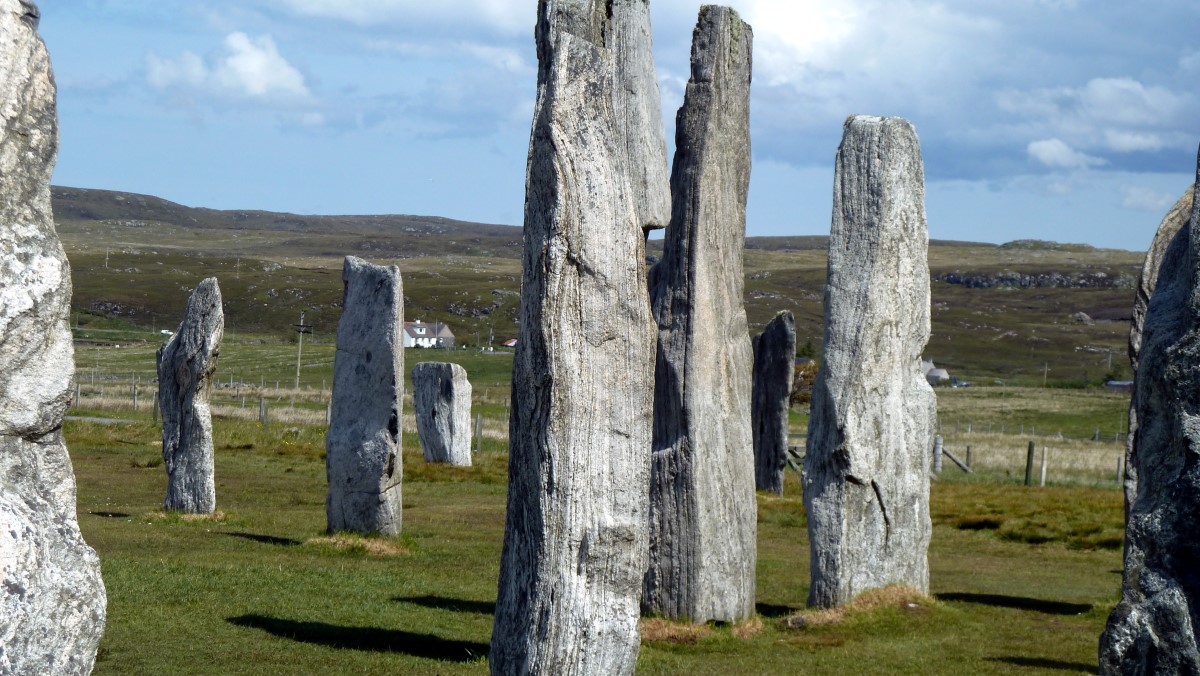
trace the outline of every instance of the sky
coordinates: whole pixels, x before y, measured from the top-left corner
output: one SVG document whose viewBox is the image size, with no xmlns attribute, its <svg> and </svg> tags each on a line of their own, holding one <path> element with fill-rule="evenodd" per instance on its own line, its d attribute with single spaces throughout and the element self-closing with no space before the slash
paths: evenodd
<svg viewBox="0 0 1200 676">
<path fill-rule="evenodd" d="M 55 184 L 150 194 L 191 206 L 320 214 L 417 214 L 513 225 L 522 223 L 525 161 L 536 88 L 535 0 L 41 0 L 41 33 L 49 48 L 59 88 L 60 148 Z M 832 204 L 833 162 L 847 115 L 897 115 L 912 121 L 922 142 L 930 237 L 999 243 L 1031 238 L 1144 251 L 1165 212 L 1195 180 L 1200 130 L 1200 4 L 1193 0 L 734 0 L 731 4 L 753 28 L 752 166 L 747 235 L 828 235 Z M 651 0 L 656 57 L 670 154 L 674 119 L 688 78 L 690 41 L 700 2 Z"/>
</svg>

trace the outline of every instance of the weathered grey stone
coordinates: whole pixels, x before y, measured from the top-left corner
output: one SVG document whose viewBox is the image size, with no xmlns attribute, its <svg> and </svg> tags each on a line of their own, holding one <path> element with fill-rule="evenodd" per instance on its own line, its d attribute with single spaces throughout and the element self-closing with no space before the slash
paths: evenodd
<svg viewBox="0 0 1200 676">
<path fill-rule="evenodd" d="M 750 416 L 752 351 L 743 301 L 743 254 L 746 201 L 750 171 L 749 96 L 752 31 L 729 7 L 703 6 L 693 38 L 691 76 L 677 121 L 676 150 L 672 177 L 673 217 L 665 238 L 663 259 L 651 272 L 652 305 L 659 332 L 655 379 L 654 429 L 650 499 L 650 565 L 644 582 L 643 610 L 693 622 L 744 620 L 754 614 L 756 551 L 756 506 L 753 445 Z"/>
<path fill-rule="evenodd" d="M 403 296 L 401 276 L 397 266 L 378 266 L 348 255 L 343 267 L 344 297 L 337 333 L 330 424 L 326 439 L 327 481 L 327 527 L 329 532 L 356 531 L 365 534 L 399 535 L 402 523 L 402 482 L 401 421 L 404 357 L 402 344 Z"/>
<path fill-rule="evenodd" d="M 158 394 L 162 419 L 163 457 L 169 479 L 163 509 L 188 513 L 212 513 L 216 508 L 213 441 L 209 399 L 223 335 L 224 320 L 222 299 L 216 278 L 207 278 L 200 283 L 188 299 L 183 320 L 177 331 L 157 352 Z"/>
<path fill-rule="evenodd" d="M 1128 353 L 1133 373 L 1137 374 L 1146 311 L 1158 280 L 1160 267 L 1168 249 L 1178 233 L 1189 223 L 1193 204 L 1193 193 L 1196 187 L 1192 185 L 1168 212 L 1161 222 L 1149 247 L 1137 285 L 1128 345 Z M 1137 491 L 1137 464 L 1134 460 L 1138 423 L 1138 414 L 1135 395 L 1130 402 L 1127 431 L 1124 482 L 1125 504 L 1127 513 Z M 1138 383 L 1135 378 L 1135 392 Z"/>
<path fill-rule="evenodd" d="M 612 110 L 617 111 L 615 136 L 641 226 L 647 231 L 666 227 L 671 217 L 671 200 L 661 99 L 654 59 L 648 0 L 556 0 L 540 0 L 538 33 L 547 37 L 538 42 L 539 66 L 539 84 L 545 82 L 556 35 L 565 33 L 609 49 L 613 55 L 614 68 L 612 94 Z"/>
<path fill-rule="evenodd" d="M 538 50 L 541 72 L 530 146 L 526 194 L 522 296 L 519 341 L 514 359 L 507 518 L 490 658 L 492 674 L 628 674 L 634 671 L 639 647 L 639 599 L 646 563 L 654 330 L 647 295 L 643 224 L 629 179 L 621 111 L 612 110 L 616 68 L 613 50 L 584 32 L 551 25 L 544 17 L 605 10 L 606 1 L 539 3 Z M 623 11 L 625 2 L 612 2 L 613 11 Z"/>
<path fill-rule="evenodd" d="M 416 364 L 412 374 L 413 400 L 417 427 L 425 461 L 463 466 L 471 466 L 471 406 L 472 388 L 464 368 L 457 364 L 432 362 L 425 362 Z"/>
<path fill-rule="evenodd" d="M 837 156 L 825 304 L 825 325 L 822 361 L 813 393 L 803 480 L 811 553 L 810 606 L 829 607 L 845 604 L 865 590 L 896 584 L 928 591 L 928 546 L 931 532 L 928 473 L 936 419 L 936 398 L 920 369 L 921 355 L 930 334 L 928 240 L 924 203 L 923 170 L 918 138 L 911 124 L 902 119 L 858 116 L 847 119 Z"/>
<path fill-rule="evenodd" d="M 1138 345 L 1133 407 L 1137 414 L 1137 427 L 1129 461 L 1136 480 L 1127 509 L 1122 599 L 1110 615 L 1100 642 L 1100 673 L 1105 674 L 1199 674 L 1200 664 L 1197 635 L 1200 594 L 1200 538 L 1200 428 L 1195 424 L 1200 412 L 1200 238 L 1194 225 L 1200 220 L 1200 199 L 1194 198 L 1190 214 L 1163 250 L 1161 238 L 1157 237 L 1146 262 L 1154 282 L 1139 287 L 1149 290 Z M 1165 239 L 1173 225 L 1186 219 L 1169 216 L 1158 233 Z M 1150 258 L 1158 258 L 1156 276 Z M 1200 157 L 1197 172 L 1200 180 Z"/>
<path fill-rule="evenodd" d="M 89 674 L 104 629 L 106 601 L 98 557 L 81 536 L 77 523 L 75 481 L 61 427 L 73 387 L 74 362 L 69 322 L 71 287 L 69 266 L 55 232 L 51 212 L 49 183 L 57 151 L 56 93 L 46 48 L 37 34 L 38 10 L 31 1 L 0 0 L 0 155 L 0 674 Z"/>
<path fill-rule="evenodd" d="M 796 341 L 795 324 L 792 312 L 785 311 L 778 314 L 754 341 L 754 353 L 752 403 L 752 423 L 755 463 L 756 488 L 782 495 L 789 437 L 788 413 L 795 361 Z"/>
</svg>

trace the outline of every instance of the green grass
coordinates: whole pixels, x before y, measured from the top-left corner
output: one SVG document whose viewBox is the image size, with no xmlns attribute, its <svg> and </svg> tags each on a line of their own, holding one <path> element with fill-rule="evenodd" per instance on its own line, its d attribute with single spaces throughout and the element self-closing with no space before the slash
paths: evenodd
<svg viewBox="0 0 1200 676">
<path fill-rule="evenodd" d="M 351 542 L 348 549 L 323 543 L 325 490 L 322 428 L 303 426 L 281 437 L 250 422 L 219 418 L 215 422 L 219 520 L 187 520 L 159 512 L 166 474 L 151 461 L 158 455 L 158 429 L 147 421 L 115 426 L 68 420 L 66 431 L 76 469 L 81 529 L 100 554 L 109 597 L 109 620 L 95 673 L 484 673 L 503 531 L 506 455 L 489 445 L 471 469 L 423 464 L 414 436 L 405 434 L 404 535 L 389 556 L 370 555 L 370 542 Z M 834 625 L 800 630 L 785 628 L 781 619 L 803 608 L 808 588 L 808 545 L 798 479 L 789 472 L 783 497 L 759 495 L 758 627 L 713 627 L 695 639 L 646 641 L 639 662 L 640 673 L 1010 673 L 1017 666 L 1037 674 L 1094 667 L 1096 640 L 1119 589 L 1120 553 L 1111 538 L 1121 530 L 1121 493 L 1116 489 L 1061 488 L 1031 489 L 1009 485 L 939 481 L 932 488 L 934 535 L 930 553 L 932 598 L 915 606 L 887 605 Z"/>
</svg>

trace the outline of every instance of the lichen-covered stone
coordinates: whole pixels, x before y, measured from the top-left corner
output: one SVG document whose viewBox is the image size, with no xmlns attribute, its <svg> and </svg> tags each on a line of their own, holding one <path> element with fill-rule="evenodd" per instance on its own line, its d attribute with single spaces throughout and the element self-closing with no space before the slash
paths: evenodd
<svg viewBox="0 0 1200 676">
<path fill-rule="evenodd" d="M 857 116 L 847 119 L 837 156 L 825 304 L 825 331 L 821 364 L 813 393 L 803 480 L 811 553 L 810 605 L 827 608 L 844 604 L 866 590 L 899 584 L 924 592 L 928 587 L 928 548 L 931 532 L 928 473 L 936 419 L 936 398 L 920 369 L 921 357 L 930 333 L 928 239 L 924 205 L 923 170 L 918 138 L 911 124 L 899 118 Z"/>
<path fill-rule="evenodd" d="M 629 2 L 541 0 L 538 26 L 539 84 L 528 161 L 519 342 L 514 356 L 507 516 L 490 659 L 492 674 L 630 674 L 635 669 L 640 640 L 638 628 L 641 582 L 646 566 L 654 329 L 647 297 L 643 220 L 630 181 L 622 111 L 613 109 L 613 88 L 618 85 L 614 52 L 590 23 L 627 10 Z"/>
<path fill-rule="evenodd" d="M 1195 227 L 1200 218 L 1200 200 L 1194 196 L 1189 218 L 1168 215 L 1150 251 L 1141 287 L 1148 291 L 1138 345 L 1134 351 L 1136 371 L 1133 402 L 1137 423 L 1127 469 L 1137 478 L 1131 485 L 1126 517 L 1124 569 L 1122 596 L 1109 618 L 1099 646 L 1101 674 L 1200 674 L 1197 607 L 1200 602 L 1200 537 L 1200 429 L 1195 422 L 1200 416 L 1200 240 Z M 1174 236 L 1167 239 L 1175 223 L 1180 223 Z M 1153 259 L 1157 259 L 1157 275 L 1153 274 Z M 1196 174 L 1200 180 L 1200 157 Z"/>
<path fill-rule="evenodd" d="M 175 334 L 157 352 L 158 394 L 162 420 L 163 458 L 169 480 L 163 509 L 188 513 L 210 513 L 216 510 L 214 455 L 209 398 L 223 337 L 224 321 L 222 298 L 216 278 L 207 278 L 200 283 L 188 299 L 183 320 Z"/>
<path fill-rule="evenodd" d="M 70 270 L 52 222 L 49 185 L 57 150 L 56 92 L 46 48 L 37 34 L 38 10 L 29 0 L 0 0 L 0 153 L 0 674 L 86 674 L 91 671 L 105 624 L 106 598 L 97 555 L 83 540 L 77 523 L 75 481 L 61 428 L 73 387 L 74 363 L 69 321 L 71 291 Z"/>
<path fill-rule="evenodd" d="M 330 532 L 346 531 L 393 536 L 401 533 L 402 507 L 401 409 L 403 394 L 403 296 L 401 276 L 397 266 L 377 266 L 352 256 L 346 256 L 343 269 L 344 290 L 342 312 L 337 331 L 330 423 L 326 438 L 327 494 L 327 527 Z"/>
<path fill-rule="evenodd" d="M 415 366 L 412 373 L 413 401 L 417 428 L 426 462 L 471 466 L 471 404 L 472 388 L 465 369 L 456 363 L 422 362 Z"/>
<path fill-rule="evenodd" d="M 753 387 L 752 394 L 752 424 L 755 460 L 756 489 L 782 494 L 789 436 L 788 414 L 795 362 L 796 340 L 794 316 L 789 310 L 778 314 L 754 341 Z"/>
<path fill-rule="evenodd" d="M 747 620 L 754 613 L 757 534 L 753 444 L 750 415 L 752 351 L 743 301 L 743 256 L 746 202 L 750 172 L 749 100 L 752 30 L 729 7 L 703 6 L 693 37 L 691 76 L 677 120 L 676 151 L 672 176 L 673 213 L 664 244 L 663 258 L 650 273 L 652 305 L 659 332 L 655 379 L 654 428 L 650 501 L 650 560 L 641 604 L 646 612 L 694 622 Z"/>
</svg>

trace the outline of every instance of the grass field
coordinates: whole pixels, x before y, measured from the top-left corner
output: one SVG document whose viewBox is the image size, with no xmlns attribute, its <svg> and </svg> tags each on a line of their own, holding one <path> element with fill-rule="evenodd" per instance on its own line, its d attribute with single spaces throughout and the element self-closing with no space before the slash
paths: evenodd
<svg viewBox="0 0 1200 676">
<path fill-rule="evenodd" d="M 471 469 L 424 464 L 409 414 L 404 437 L 404 535 L 398 540 L 325 536 L 323 378 L 330 379 L 332 350 L 320 341 L 308 348 L 296 412 L 289 405 L 290 388 L 262 387 L 243 373 L 215 394 L 219 518 L 195 520 L 160 513 L 165 481 L 158 432 L 145 399 L 135 412 L 120 373 L 143 372 L 152 346 L 80 349 L 82 403 L 71 415 L 125 419 L 121 425 L 70 419 L 65 427 L 77 475 L 81 529 L 100 554 L 109 597 L 109 622 L 96 674 L 484 673 L 503 531 L 507 449 L 505 416 L 511 355 L 463 351 L 408 350 L 406 371 L 425 357 L 457 361 L 468 368 L 487 433 Z M 784 623 L 804 610 L 808 584 L 808 537 L 798 478 L 789 471 L 784 497 L 759 495 L 758 620 L 740 626 L 684 625 L 644 620 L 641 674 L 871 673 L 1085 673 L 1094 671 L 1097 636 L 1119 591 L 1123 499 L 1112 474 L 1120 443 L 1080 439 L 1096 426 L 1115 426 L 1128 398 L 1103 392 L 1007 387 L 938 389 L 942 432 L 956 456 L 971 443 L 975 473 L 967 475 L 948 462 L 932 489 L 931 598 L 885 593 L 838 618 L 810 614 L 803 630 Z M 228 368 L 285 380 L 294 373 L 294 345 L 246 337 L 226 344 L 218 374 Z M 1046 488 L 1021 486 L 1026 443 L 1033 434 L 1051 452 Z M 272 398 L 272 423 L 263 431 L 257 421 L 257 405 L 237 406 L 239 388 L 251 399 Z M 101 386 L 111 390 L 106 400 L 90 393 L 88 357 Z M 807 418 L 795 411 L 792 431 L 800 433 Z"/>
</svg>

